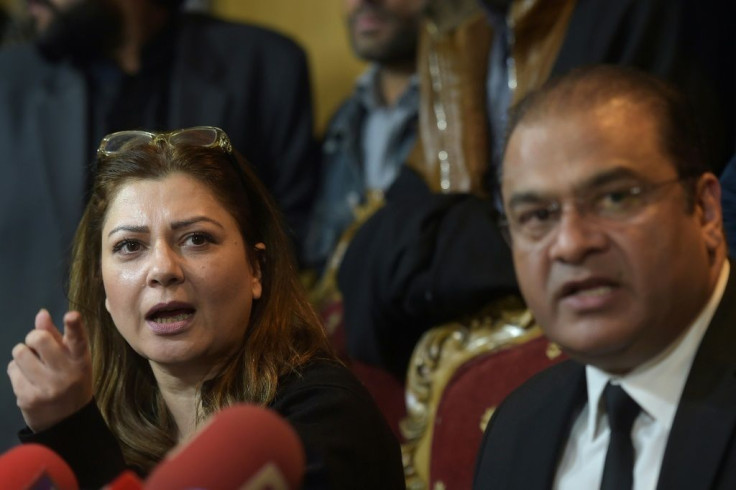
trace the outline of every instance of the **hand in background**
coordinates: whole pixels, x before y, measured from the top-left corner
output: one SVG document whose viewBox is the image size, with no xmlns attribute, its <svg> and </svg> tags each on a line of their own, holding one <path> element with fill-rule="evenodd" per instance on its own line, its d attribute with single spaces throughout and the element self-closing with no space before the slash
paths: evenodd
<svg viewBox="0 0 736 490">
<path fill-rule="evenodd" d="M 19 407 L 28 427 L 35 432 L 47 429 L 79 410 L 93 398 L 91 359 L 87 336 L 79 313 L 74 311 L 67 312 L 64 317 L 64 334 L 62 335 L 53 323 L 51 316 L 46 310 L 42 310 L 35 316 L 35 328 L 26 336 L 25 343 L 19 343 L 12 350 L 13 359 L 8 366 L 8 372 Z"/>
</svg>

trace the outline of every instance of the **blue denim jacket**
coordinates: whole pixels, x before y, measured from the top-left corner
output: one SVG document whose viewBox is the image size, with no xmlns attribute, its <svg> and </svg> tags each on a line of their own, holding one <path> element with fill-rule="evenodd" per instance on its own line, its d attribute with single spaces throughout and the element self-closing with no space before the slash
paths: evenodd
<svg viewBox="0 0 736 490">
<path fill-rule="evenodd" d="M 362 79 L 353 95 L 342 104 L 331 120 L 326 131 L 322 148 L 320 185 L 305 245 L 304 257 L 306 265 L 321 272 L 344 231 L 348 228 L 355 218 L 354 210 L 365 201 L 367 188 L 364 177 L 362 144 L 363 124 L 368 110 L 365 102 L 366 80 L 374 74 L 369 72 Z M 416 139 L 417 125 L 417 111 L 392 137 L 389 165 L 398 169 L 405 161 L 411 151 Z M 406 96 L 411 103 L 418 108 L 418 90 L 415 83 L 402 97 Z"/>
</svg>

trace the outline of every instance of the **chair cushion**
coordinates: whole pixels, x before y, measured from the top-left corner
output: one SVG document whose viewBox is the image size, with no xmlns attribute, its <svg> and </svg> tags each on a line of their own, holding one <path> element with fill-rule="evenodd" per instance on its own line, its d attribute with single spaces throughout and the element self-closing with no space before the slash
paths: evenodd
<svg viewBox="0 0 736 490">
<path fill-rule="evenodd" d="M 563 359 L 562 355 L 551 356 L 547 354 L 550 344 L 546 338 L 538 337 L 525 343 L 478 355 L 460 366 L 450 379 L 443 392 L 435 416 L 430 461 L 430 489 L 434 489 L 437 482 L 443 482 L 446 488 L 471 488 L 476 458 L 484 430 L 492 410 L 513 390 L 537 372 Z"/>
</svg>

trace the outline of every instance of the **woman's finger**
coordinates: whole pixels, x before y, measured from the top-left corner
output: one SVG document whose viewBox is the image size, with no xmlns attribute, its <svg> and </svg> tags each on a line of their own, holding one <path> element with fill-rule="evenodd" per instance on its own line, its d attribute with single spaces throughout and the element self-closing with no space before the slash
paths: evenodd
<svg viewBox="0 0 736 490">
<path fill-rule="evenodd" d="M 41 309 L 36 315 L 34 323 L 35 329 L 48 332 L 60 343 L 62 342 L 62 338 L 61 334 L 54 324 L 50 314 L 46 309 Z"/>
<path fill-rule="evenodd" d="M 34 329 L 27 334 L 25 340 L 25 344 L 36 356 L 43 364 L 55 370 L 61 369 L 71 360 L 71 355 L 63 344 L 63 339 L 59 336 L 55 335 L 44 329 Z"/>
<path fill-rule="evenodd" d="M 82 322 L 80 312 L 72 311 L 65 314 L 64 319 L 64 329 L 63 342 L 71 354 L 74 359 L 81 359 L 86 357 L 89 351 L 88 344 L 87 334 Z"/>
<path fill-rule="evenodd" d="M 12 355 L 13 359 L 9 365 L 9 375 L 11 370 L 24 378 L 26 382 L 32 385 L 36 383 L 41 382 L 45 379 L 46 375 L 45 367 L 33 351 L 24 344 L 18 343 L 12 350 Z"/>
</svg>

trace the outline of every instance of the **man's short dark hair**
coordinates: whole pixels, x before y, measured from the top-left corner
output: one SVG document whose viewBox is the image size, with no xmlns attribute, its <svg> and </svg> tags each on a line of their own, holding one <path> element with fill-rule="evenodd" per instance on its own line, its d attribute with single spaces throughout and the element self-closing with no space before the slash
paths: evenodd
<svg viewBox="0 0 736 490">
<path fill-rule="evenodd" d="M 562 76 L 551 79 L 539 89 L 528 94 L 513 110 L 509 121 L 506 142 L 519 124 L 543 118 L 556 117 L 564 118 L 566 114 L 598 106 L 615 97 L 626 97 L 636 104 L 645 106 L 657 124 L 662 147 L 673 163 L 679 177 L 697 177 L 710 170 L 696 117 L 686 97 L 672 85 L 652 75 L 635 68 L 615 65 L 592 65 L 574 69 Z"/>
</svg>

